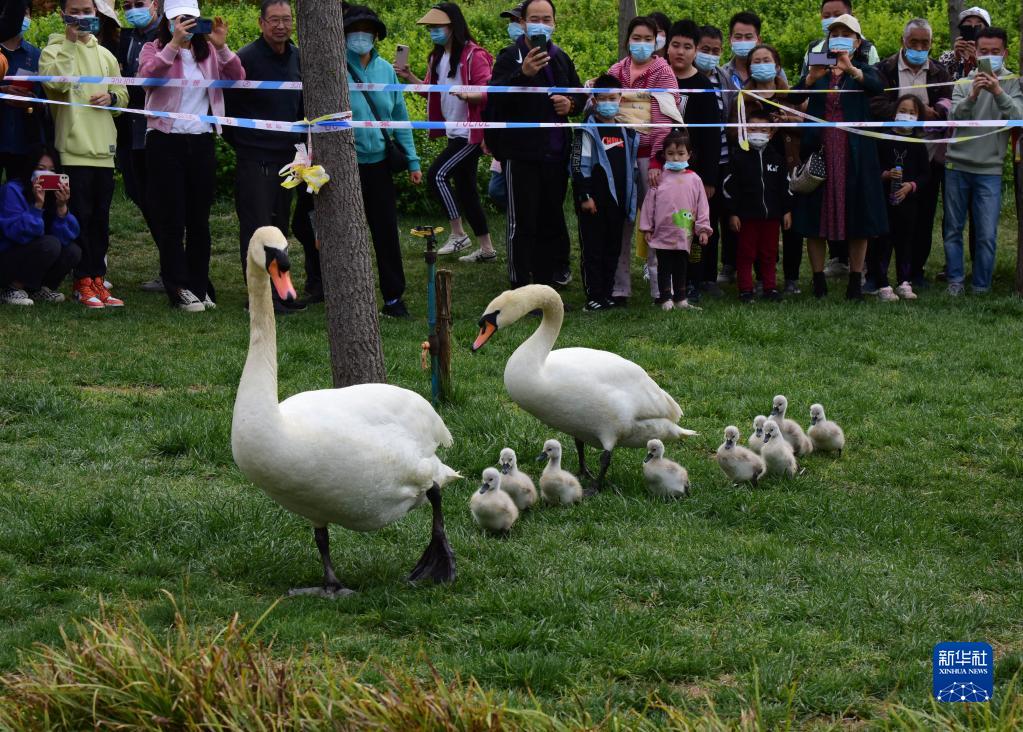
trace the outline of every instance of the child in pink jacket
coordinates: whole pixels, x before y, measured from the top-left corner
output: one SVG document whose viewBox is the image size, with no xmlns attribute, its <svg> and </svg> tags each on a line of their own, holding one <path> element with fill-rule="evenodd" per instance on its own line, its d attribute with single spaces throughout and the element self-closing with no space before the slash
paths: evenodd
<svg viewBox="0 0 1023 732">
<path fill-rule="evenodd" d="M 642 207 L 640 226 L 649 247 L 656 252 L 659 296 L 655 301 L 665 311 L 675 309 L 698 309 L 686 300 L 686 275 L 690 251 L 695 237 L 701 247 L 706 245 L 712 230 L 709 217 L 709 206 L 702 180 L 696 173 L 688 169 L 691 147 L 686 131 L 671 131 L 663 143 L 663 173 L 657 187 L 649 190 Z"/>
</svg>

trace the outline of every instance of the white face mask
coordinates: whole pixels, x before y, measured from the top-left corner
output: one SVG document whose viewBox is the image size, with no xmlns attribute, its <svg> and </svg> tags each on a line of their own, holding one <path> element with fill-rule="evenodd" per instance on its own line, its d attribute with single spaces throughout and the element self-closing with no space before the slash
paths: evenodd
<svg viewBox="0 0 1023 732">
<path fill-rule="evenodd" d="M 908 113 L 900 113 L 895 114 L 894 120 L 900 122 L 915 122 L 918 118 L 916 114 Z"/>
<path fill-rule="evenodd" d="M 750 132 L 747 137 L 750 144 L 754 149 L 761 149 L 765 147 L 770 140 L 770 134 L 763 132 Z"/>
</svg>

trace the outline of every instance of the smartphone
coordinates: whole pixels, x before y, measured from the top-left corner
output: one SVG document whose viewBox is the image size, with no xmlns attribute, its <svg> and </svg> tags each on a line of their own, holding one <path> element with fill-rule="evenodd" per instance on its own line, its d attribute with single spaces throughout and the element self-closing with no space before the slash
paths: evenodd
<svg viewBox="0 0 1023 732">
<path fill-rule="evenodd" d="M 197 21 L 190 32 L 199 35 L 207 35 L 211 33 L 213 29 L 213 19 L 199 17 L 195 19 Z"/>
<path fill-rule="evenodd" d="M 547 53 L 549 41 L 545 34 L 535 34 L 530 37 L 530 45 L 534 48 L 539 48 Z"/>
<path fill-rule="evenodd" d="M 829 51 L 813 52 L 812 50 L 808 55 L 808 66 L 835 66 L 837 63 L 837 55 Z"/>
<path fill-rule="evenodd" d="M 994 75 L 993 67 L 989 58 L 982 58 L 984 57 L 978 59 L 978 70 L 986 74 Z"/>
<path fill-rule="evenodd" d="M 975 42 L 979 28 L 978 26 L 969 25 L 960 27 L 961 37 L 964 41 Z"/>
<path fill-rule="evenodd" d="M 404 45 L 397 45 L 396 49 L 395 64 L 398 68 L 403 68 L 407 66 L 409 62 L 410 48 Z"/>
<path fill-rule="evenodd" d="M 69 178 L 66 174 L 48 173 L 44 173 L 37 176 L 37 180 L 40 184 L 43 191 L 58 191 L 62 184 L 68 184 Z"/>
<path fill-rule="evenodd" d="M 63 15 L 64 25 L 75 26 L 79 32 L 84 33 L 97 34 L 100 30 L 100 20 L 96 16 L 80 18 L 68 15 Z"/>
</svg>

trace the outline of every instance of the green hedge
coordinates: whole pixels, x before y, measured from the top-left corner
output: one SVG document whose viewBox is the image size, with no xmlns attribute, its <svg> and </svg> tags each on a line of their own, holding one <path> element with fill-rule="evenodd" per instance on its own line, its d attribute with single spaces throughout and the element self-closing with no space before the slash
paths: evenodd
<svg viewBox="0 0 1023 732">
<path fill-rule="evenodd" d="M 819 0 L 797 0 L 783 3 L 776 0 L 745 0 L 741 5 L 717 4 L 675 0 L 640 1 L 640 12 L 660 10 L 672 18 L 691 17 L 703 24 L 714 24 L 726 31 L 729 18 L 737 9 L 755 10 L 764 20 L 762 37 L 779 49 L 791 78 L 796 74 L 807 44 L 820 35 Z M 617 2 L 613 0 L 560 0 L 560 20 L 554 39 L 572 56 L 583 79 L 598 75 L 617 60 L 616 43 Z M 875 42 L 882 56 L 893 54 L 900 44 L 904 23 L 915 15 L 928 18 L 935 30 L 935 56 L 949 46 L 945 0 L 859 0 L 855 8 L 866 35 Z M 425 60 L 432 46 L 424 29 L 415 22 L 433 3 L 428 1 L 372 0 L 368 3 L 388 25 L 388 37 L 379 44 L 380 55 L 392 59 L 397 43 L 410 46 L 413 70 L 421 77 L 425 71 Z M 498 14 L 514 4 L 515 0 L 466 0 L 461 6 L 477 40 L 494 54 L 507 44 L 506 23 Z M 204 16 L 222 16 L 230 25 L 229 44 L 235 50 L 258 37 L 259 4 L 244 2 L 240 3 L 202 3 Z M 1010 29 L 1010 67 L 1015 68 L 1019 45 L 1020 0 L 986 0 L 981 4 L 991 12 L 994 23 Z M 404 176 L 398 179 L 401 210 L 424 213 L 435 208 L 424 187 L 412 187 Z M 53 14 L 35 19 L 28 36 L 31 42 L 44 45 L 49 33 L 62 31 L 59 16 Z M 233 152 L 225 145 L 220 145 L 219 193 L 230 196 L 234 167 Z M 439 152 L 444 140 L 429 141 L 424 131 L 414 133 L 425 169 Z M 406 99 L 413 119 L 425 119 L 425 100 L 411 93 Z M 489 161 L 484 158 L 480 166 L 480 185 L 485 191 Z"/>
</svg>

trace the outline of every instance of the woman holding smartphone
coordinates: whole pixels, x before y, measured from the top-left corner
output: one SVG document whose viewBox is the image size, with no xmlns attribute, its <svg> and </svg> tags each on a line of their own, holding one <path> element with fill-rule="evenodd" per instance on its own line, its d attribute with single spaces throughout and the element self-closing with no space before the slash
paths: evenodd
<svg viewBox="0 0 1023 732">
<path fill-rule="evenodd" d="M 33 305 L 36 301 L 61 303 L 66 299 L 58 290 L 60 283 L 81 259 L 81 249 L 73 242 L 80 234 L 78 222 L 69 211 L 70 187 L 67 177 L 59 174 L 57 152 L 38 145 L 25 157 L 29 162 L 18 178 L 8 181 L 0 190 L 0 303 L 16 305 Z"/>
<path fill-rule="evenodd" d="M 482 154 L 483 130 L 464 127 L 450 127 L 445 130 L 430 130 L 431 139 L 447 135 L 447 146 L 427 171 L 427 180 L 431 190 L 444 207 L 450 220 L 451 232 L 447 241 L 437 252 L 443 255 L 458 252 L 470 246 L 471 242 L 464 229 L 462 218 L 464 212 L 481 246 L 474 252 L 462 257 L 460 261 L 482 263 L 495 261 L 496 257 L 476 183 L 478 162 Z M 397 59 L 394 71 L 408 83 L 488 85 L 492 74 L 493 58 L 486 50 L 476 44 L 458 5 L 442 1 L 416 22 L 427 27 L 434 46 L 427 60 L 426 78 L 423 82 L 411 72 L 407 60 Z M 426 92 L 429 121 L 465 122 L 479 122 L 486 103 L 486 93 Z"/>
<path fill-rule="evenodd" d="M 212 125 L 197 119 L 187 120 L 149 117 L 146 139 L 147 194 L 152 215 L 153 229 L 160 255 L 160 275 L 172 307 L 188 312 L 200 312 L 215 308 L 215 294 L 209 279 L 211 248 L 209 216 L 215 192 L 216 153 Z M 154 41 L 145 44 L 140 54 L 138 72 L 141 77 L 199 80 L 244 80 L 245 74 L 240 59 L 227 46 L 228 25 L 219 17 L 212 21 L 200 17 L 197 0 L 168 0 Z M 203 115 L 225 115 L 222 89 L 172 87 L 146 88 L 146 110 Z"/>
</svg>

